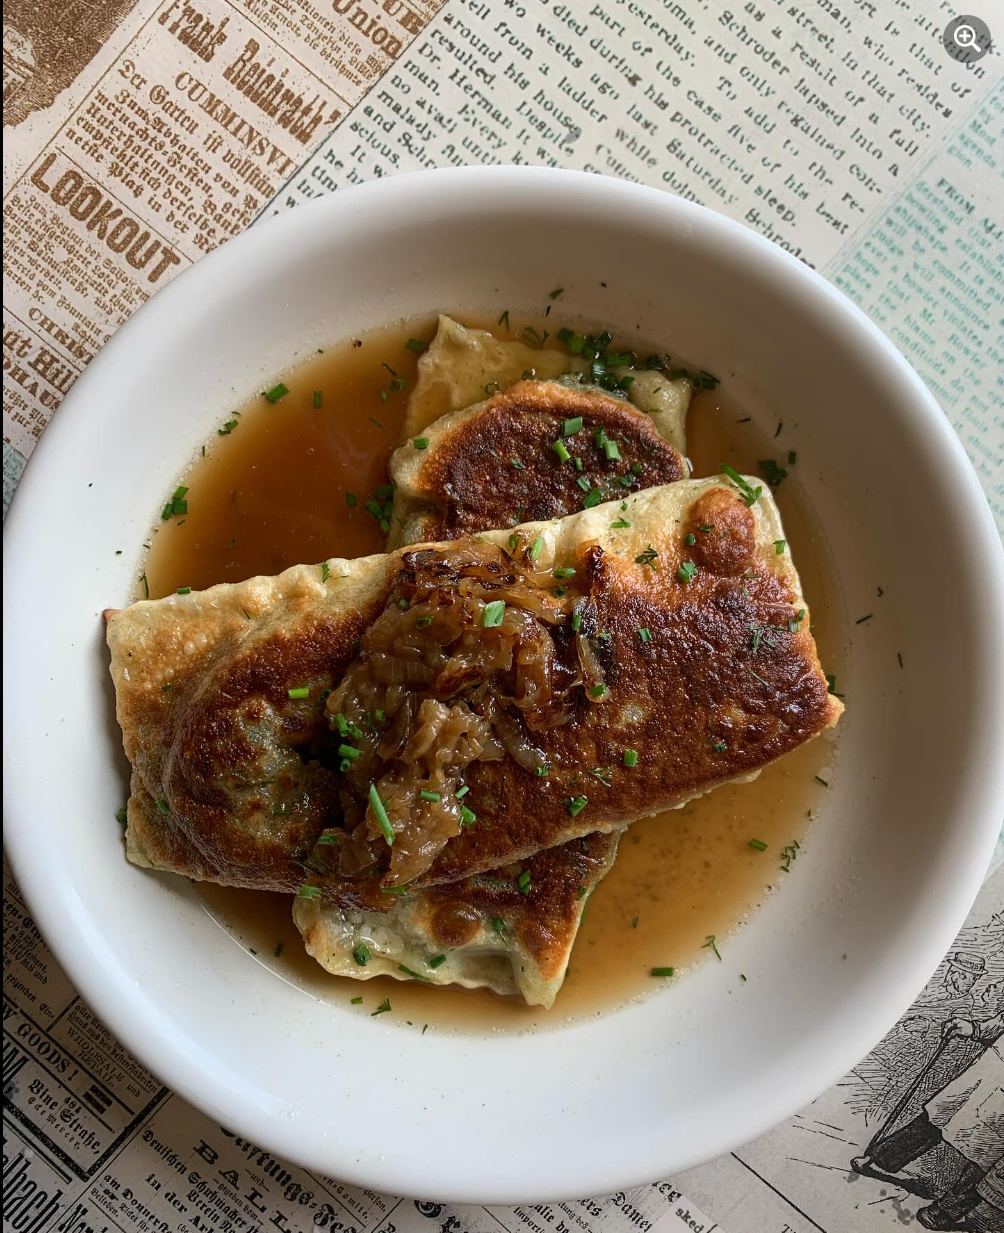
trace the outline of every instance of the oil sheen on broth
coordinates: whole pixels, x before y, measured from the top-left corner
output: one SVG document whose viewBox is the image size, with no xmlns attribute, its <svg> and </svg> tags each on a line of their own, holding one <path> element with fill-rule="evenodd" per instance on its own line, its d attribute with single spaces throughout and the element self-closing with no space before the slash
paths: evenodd
<svg viewBox="0 0 1004 1233">
<path fill-rule="evenodd" d="M 710 937 L 718 944 L 798 867 L 781 852 L 803 838 L 827 788 L 820 782 L 832 756 L 832 742 L 826 736 L 792 752 L 748 784 L 726 785 L 680 809 L 635 823 L 622 837 L 615 866 L 592 895 L 555 1008 L 549 1013 L 489 994 L 376 978 L 364 983 L 328 975 L 306 953 L 292 921 L 289 897 L 199 884 L 196 891 L 217 923 L 277 974 L 311 993 L 347 1004 L 361 996 L 358 1012 L 370 1014 L 389 997 L 394 1020 L 420 1028 L 522 1031 L 608 1010 L 666 983 L 649 975 L 652 967 L 684 969 L 701 959 L 716 960 Z M 231 415 L 221 414 L 220 430 L 184 478 L 189 512 L 158 527 L 144 568 L 151 598 L 280 571 L 293 564 L 382 552 L 386 535 L 364 506 L 386 480 L 387 454 L 400 438 L 407 396 L 414 381 L 418 354 L 406 347 L 409 338 L 430 339 L 435 329 L 434 316 L 371 332 L 316 353 L 282 378 L 289 392 L 273 403 L 260 394 Z M 822 662 L 841 677 L 845 642 L 824 538 L 794 479 L 790 479 L 775 491 L 788 543 L 802 581 Z M 697 477 L 718 473 L 721 462 L 755 475 L 759 458 L 788 456 L 755 430 L 721 387 L 694 396 L 687 424 L 688 453 Z M 494 321 L 464 312 L 461 319 L 507 337 Z M 522 314 L 517 322 L 543 330 L 553 323 Z M 749 846 L 750 838 L 768 845 L 763 852 Z"/>
</svg>

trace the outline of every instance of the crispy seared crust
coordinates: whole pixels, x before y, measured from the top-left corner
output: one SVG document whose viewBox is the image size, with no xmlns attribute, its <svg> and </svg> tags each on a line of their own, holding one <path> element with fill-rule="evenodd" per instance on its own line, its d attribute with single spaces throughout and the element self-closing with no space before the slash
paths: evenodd
<svg viewBox="0 0 1004 1233">
<path fill-rule="evenodd" d="M 606 498 L 624 497 L 628 491 L 673 482 L 688 475 L 683 455 L 659 433 L 658 417 L 639 412 L 625 398 L 615 398 L 595 388 L 550 381 L 520 381 L 482 402 L 444 416 L 426 429 L 427 448 L 417 449 L 410 439 L 393 453 L 389 469 L 396 488 L 389 548 L 411 543 L 450 540 L 487 529 L 559 517 L 582 509 L 585 493 L 578 480 L 600 487 Z M 583 471 L 561 461 L 552 447 L 568 419 L 582 418 L 582 431 L 563 441 L 571 455 L 583 457 Z M 600 428 L 618 446 L 619 459 L 607 459 L 593 438 Z M 618 485 L 623 477 L 630 489 Z"/>
<path fill-rule="evenodd" d="M 528 1004 L 550 1007 L 563 979 L 588 895 L 614 863 L 618 836 L 593 834 L 538 853 L 525 862 L 404 897 L 388 913 L 358 912 L 299 898 L 294 903 L 294 917 L 308 952 L 331 973 L 363 979 L 381 975 L 413 980 L 403 966 L 433 984 L 491 988 L 499 994 L 519 993 Z M 352 952 L 362 943 L 372 956 L 364 966 L 356 962 Z M 525 871 L 530 875 L 528 893 L 521 892 L 515 880 Z M 440 953 L 446 957 L 435 967 L 429 967 L 429 958 Z"/>
<path fill-rule="evenodd" d="M 673 807 L 729 779 L 750 774 L 836 722 L 843 707 L 828 692 L 806 618 L 793 632 L 787 625 L 805 604 L 790 556 L 775 554 L 772 541 L 784 537 L 777 511 L 767 493 L 749 510 L 730 486 L 713 478 L 648 489 L 629 498 L 628 528 L 614 529 L 621 505 L 601 505 L 559 521 L 527 525 L 521 534 L 544 539 L 541 568 L 563 563 L 584 572 L 615 662 L 607 664 L 608 696 L 599 704 L 582 701 L 571 722 L 539 736 L 553 771 L 544 785 L 510 761 L 471 764 L 468 781 L 479 822 L 448 842 L 434 865 L 416 885 L 436 885 L 505 865 L 589 832 L 619 829 L 636 818 Z M 119 719 L 135 774 L 129 809 L 129 854 L 151 865 L 230 884 L 289 890 L 303 877 L 291 860 L 304 860 L 322 828 L 339 824 L 334 774 L 309 758 L 309 744 L 321 734 L 322 691 L 337 682 L 353 653 L 353 641 L 383 607 L 401 554 L 331 562 L 327 584 L 316 566 L 297 566 L 277 576 L 136 604 L 109 617 L 108 632 Z M 561 799 L 585 794 L 588 807 L 573 818 Z M 618 768 L 609 787 L 586 773 L 596 766 Z M 692 581 L 680 581 L 676 570 L 688 558 L 701 568 Z M 328 880 L 326 898 L 351 897 L 351 886 Z M 637 768 L 620 770 L 625 746 L 640 752 Z M 288 689 L 310 685 L 309 700 L 289 700 Z M 510 531 L 484 532 L 484 540 L 505 545 Z M 650 547 L 657 555 L 653 567 L 634 560 Z M 638 629 L 650 629 L 651 642 L 642 642 Z"/>
</svg>

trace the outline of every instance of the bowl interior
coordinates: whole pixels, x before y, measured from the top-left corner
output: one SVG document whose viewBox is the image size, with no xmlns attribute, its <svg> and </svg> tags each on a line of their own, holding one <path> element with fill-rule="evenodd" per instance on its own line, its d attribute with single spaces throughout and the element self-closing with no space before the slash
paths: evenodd
<svg viewBox="0 0 1004 1233">
<path fill-rule="evenodd" d="M 691 1166 L 760 1132 L 824 1090 L 878 1040 L 923 984 L 959 927 L 989 859 L 1001 786 L 993 755 L 1002 737 L 1001 601 L 995 538 L 959 448 L 936 408 L 895 352 L 840 297 L 765 242 L 712 214 L 655 192 L 573 174 L 507 169 L 409 176 L 340 194 L 253 229 L 169 285 L 120 332 L 67 399 L 27 471 L 8 520 L 8 564 L 19 601 L 7 614 L 7 811 L 9 855 L 48 941 L 92 1005 L 147 1065 L 218 1120 L 302 1164 L 379 1189 L 465 1201 L 522 1201 L 612 1190 Z M 850 616 L 878 613 L 855 631 L 838 763 L 826 808 L 793 875 L 716 963 L 669 991 L 608 1016 L 529 1036 L 420 1036 L 384 1017 L 363 1020 L 279 980 L 216 926 L 183 880 L 146 874 L 125 864 L 115 818 L 126 784 L 111 703 L 100 611 L 129 597 L 144 536 L 164 494 L 224 413 L 297 357 L 335 338 L 439 307 L 532 309 L 560 284 L 566 312 L 646 335 L 719 374 L 755 421 L 771 429 L 779 416 L 797 429 L 800 478 L 827 532 Z"/>
</svg>

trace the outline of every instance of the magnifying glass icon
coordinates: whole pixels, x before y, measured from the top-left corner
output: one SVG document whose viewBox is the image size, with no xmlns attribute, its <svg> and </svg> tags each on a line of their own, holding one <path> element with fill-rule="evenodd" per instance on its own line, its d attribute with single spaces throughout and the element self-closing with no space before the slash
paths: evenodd
<svg viewBox="0 0 1004 1233">
<path fill-rule="evenodd" d="M 952 37 L 954 42 L 961 48 L 977 47 L 979 41 L 977 32 L 971 25 L 963 24 L 958 27 L 953 33 Z"/>
</svg>

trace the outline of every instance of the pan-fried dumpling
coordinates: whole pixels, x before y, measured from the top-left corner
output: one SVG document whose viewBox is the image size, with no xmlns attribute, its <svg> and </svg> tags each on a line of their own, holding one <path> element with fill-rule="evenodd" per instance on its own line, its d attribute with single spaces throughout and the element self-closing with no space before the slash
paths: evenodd
<svg viewBox="0 0 1004 1233">
<path fill-rule="evenodd" d="M 303 880 L 327 902 L 380 911 L 392 906 L 395 895 L 484 873 L 593 832 L 611 832 L 762 767 L 837 721 L 842 705 L 826 691 L 794 565 L 772 546 L 784 534 L 769 492 L 752 499 L 725 481 L 710 479 L 662 486 L 552 522 L 530 524 L 424 549 L 290 569 L 280 575 L 132 605 L 107 620 L 118 715 L 134 774 L 128 810 L 127 852 L 133 861 L 231 885 L 294 891 Z"/>
<path fill-rule="evenodd" d="M 527 1004 L 550 1007 L 564 979 L 571 950 L 590 893 L 614 863 L 618 836 L 594 834 L 536 854 L 522 867 L 504 868 L 402 897 L 386 912 L 338 907 L 305 897 L 295 898 L 293 916 L 308 951 L 329 973 L 363 979 L 380 975 L 441 985 L 454 984 L 469 988 L 486 987 L 499 994 L 519 994 Z"/>
<path fill-rule="evenodd" d="M 446 414 L 424 428 L 422 437 L 404 442 L 392 455 L 389 470 L 395 489 L 388 548 L 411 543 L 447 540 L 489 529 L 560 517 L 605 500 L 622 499 L 635 490 L 684 479 L 689 471 L 681 452 L 661 435 L 654 416 L 644 415 L 627 402 L 593 387 L 558 382 L 521 380 L 477 404 Z"/>
<path fill-rule="evenodd" d="M 419 360 L 416 382 L 408 403 L 404 431 L 408 439 L 414 438 L 441 416 L 482 402 L 487 387 L 504 389 L 530 374 L 538 381 L 574 374 L 575 381 L 588 372 L 589 362 L 579 356 L 555 349 L 531 347 L 517 339 L 504 341 L 495 338 L 490 332 L 467 327 L 441 313 L 434 339 Z M 644 413 L 651 415 L 657 431 L 683 455 L 685 451 L 685 425 L 692 387 L 688 378 L 670 379 L 660 371 L 633 371 L 627 398 Z"/>
</svg>

